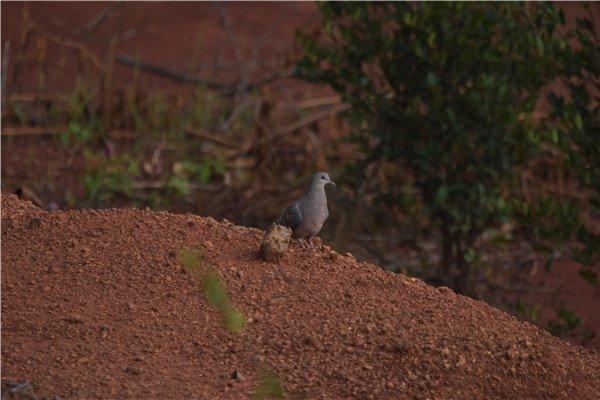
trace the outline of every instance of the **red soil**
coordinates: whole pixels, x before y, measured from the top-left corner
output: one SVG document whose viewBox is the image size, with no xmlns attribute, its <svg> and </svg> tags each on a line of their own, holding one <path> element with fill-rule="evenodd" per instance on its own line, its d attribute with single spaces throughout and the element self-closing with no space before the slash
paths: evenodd
<svg viewBox="0 0 600 400">
<path fill-rule="evenodd" d="M 573 346 L 484 303 L 460 296 L 445 288 L 435 289 L 416 279 L 389 273 L 371 264 L 356 262 L 351 255 L 340 255 L 327 249 L 312 253 L 293 247 L 278 265 L 258 261 L 256 252 L 263 232 L 192 215 L 177 215 L 147 210 L 125 209 L 45 212 L 12 196 L 2 196 L 2 383 L 27 380 L 33 385 L 32 397 L 93 398 L 247 398 L 258 384 L 261 369 L 268 366 L 279 376 L 289 398 L 582 399 L 597 399 L 600 392 L 600 358 L 596 352 Z M 206 301 L 198 282 L 182 269 L 176 255 L 179 249 L 200 244 L 204 247 L 203 264 L 216 270 L 227 287 L 231 302 L 245 313 L 248 324 L 238 336 L 227 332 L 219 323 L 219 316 Z M 239 371 L 245 379 L 231 379 L 232 371 Z"/>
</svg>

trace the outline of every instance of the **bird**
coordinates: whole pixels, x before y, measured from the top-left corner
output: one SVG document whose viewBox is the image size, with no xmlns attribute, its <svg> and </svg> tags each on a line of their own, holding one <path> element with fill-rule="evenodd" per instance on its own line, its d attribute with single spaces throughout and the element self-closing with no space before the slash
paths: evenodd
<svg viewBox="0 0 600 400">
<path fill-rule="evenodd" d="M 291 237 L 299 242 L 304 250 L 306 247 L 306 240 L 308 240 L 308 247 L 315 248 L 312 239 L 322 228 L 329 215 L 325 187 L 328 184 L 335 185 L 327 172 L 316 172 L 313 176 L 307 191 L 302 197 L 288 205 L 280 216 L 274 223 L 291 229 L 292 233 Z"/>
</svg>

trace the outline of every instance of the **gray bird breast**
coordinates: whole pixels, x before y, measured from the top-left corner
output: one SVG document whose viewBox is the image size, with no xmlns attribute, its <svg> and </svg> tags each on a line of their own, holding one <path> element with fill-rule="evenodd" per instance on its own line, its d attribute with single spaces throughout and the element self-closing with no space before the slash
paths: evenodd
<svg viewBox="0 0 600 400">
<path fill-rule="evenodd" d="M 318 190 L 309 192 L 306 196 L 299 200 L 299 207 L 302 213 L 303 218 L 299 226 L 294 231 L 292 237 L 296 239 L 301 239 L 310 238 L 315 235 L 320 231 L 329 215 L 326 196 L 323 186 Z"/>
</svg>

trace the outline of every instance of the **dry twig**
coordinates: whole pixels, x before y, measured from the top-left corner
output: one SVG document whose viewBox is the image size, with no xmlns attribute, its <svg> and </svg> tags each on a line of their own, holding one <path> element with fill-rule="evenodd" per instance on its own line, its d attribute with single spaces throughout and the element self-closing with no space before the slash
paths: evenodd
<svg viewBox="0 0 600 400">
<path fill-rule="evenodd" d="M 184 84 L 200 85 L 205 86 L 210 89 L 217 90 L 224 95 L 232 95 L 238 92 L 238 85 L 232 85 L 208 81 L 195 77 L 190 76 L 158 66 L 124 55 L 116 56 L 116 61 L 120 64 L 132 68 L 137 68 L 141 71 L 153 74 L 170 80 L 177 83 Z M 263 79 L 256 82 L 247 84 L 244 89 L 245 92 L 249 92 L 272 82 L 277 79 L 287 77 L 291 75 L 291 69 L 286 71 L 276 72 L 267 76 Z"/>
<path fill-rule="evenodd" d="M 285 135 L 305 126 L 320 120 L 337 114 L 349 109 L 350 105 L 345 104 L 341 104 L 329 110 L 309 115 L 293 123 L 287 125 L 281 128 L 276 130 L 272 136 L 266 137 L 259 141 L 252 143 L 253 147 L 257 145 L 265 143 L 271 141 L 280 136 Z"/>
<path fill-rule="evenodd" d="M 95 29 L 105 21 L 109 17 L 111 13 L 119 8 L 124 5 L 124 1 L 117 1 L 110 4 L 97 14 L 86 22 L 82 27 L 77 30 L 77 34 L 83 34 L 91 31 Z"/>
<path fill-rule="evenodd" d="M 47 31 L 41 28 L 36 26 L 32 26 L 32 31 L 45 38 L 60 45 L 73 48 L 77 50 L 94 64 L 94 65 L 102 74 L 104 71 L 104 67 L 99 57 L 91 50 L 84 44 L 72 39 L 60 36 L 60 35 Z"/>
</svg>

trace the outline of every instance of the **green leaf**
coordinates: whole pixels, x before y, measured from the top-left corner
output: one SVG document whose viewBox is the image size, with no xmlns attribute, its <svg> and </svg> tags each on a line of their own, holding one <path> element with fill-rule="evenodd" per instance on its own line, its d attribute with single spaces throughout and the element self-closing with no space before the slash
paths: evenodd
<svg viewBox="0 0 600 400">
<path fill-rule="evenodd" d="M 550 137 L 553 143 L 558 144 L 558 130 L 555 128 L 554 128 L 550 130 Z"/>
<path fill-rule="evenodd" d="M 578 113 L 576 113 L 574 119 L 575 125 L 580 131 L 583 127 L 583 121 L 581 115 Z"/>
<path fill-rule="evenodd" d="M 439 79 L 432 71 L 428 72 L 426 78 L 426 82 L 428 87 L 434 87 L 438 85 L 440 80 Z"/>
<path fill-rule="evenodd" d="M 445 206 L 448 198 L 448 190 L 447 186 L 440 186 L 437 191 L 435 198 L 434 204 L 438 207 L 442 207 Z"/>
</svg>

